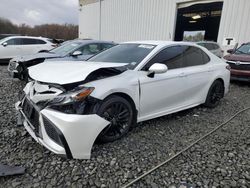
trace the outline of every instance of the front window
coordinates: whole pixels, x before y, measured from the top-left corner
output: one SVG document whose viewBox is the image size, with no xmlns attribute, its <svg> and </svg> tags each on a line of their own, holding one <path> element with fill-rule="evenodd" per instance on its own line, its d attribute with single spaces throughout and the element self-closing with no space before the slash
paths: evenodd
<svg viewBox="0 0 250 188">
<path fill-rule="evenodd" d="M 250 55 L 250 43 L 248 44 L 244 44 L 238 48 L 235 52 L 235 54 L 245 54 Z"/>
<path fill-rule="evenodd" d="M 78 42 L 73 42 L 71 43 L 66 43 L 63 45 L 58 47 L 51 50 L 50 52 L 62 55 L 65 55 L 69 53 L 75 49 L 76 49 L 82 44 Z"/>
<path fill-rule="evenodd" d="M 155 47 L 155 45 L 141 44 L 121 44 L 119 45 L 118 45 L 106 50 L 107 51 L 102 52 L 91 58 L 87 61 L 97 62 L 101 62 L 118 63 L 128 63 L 130 68 L 134 68 L 151 52 Z"/>
<path fill-rule="evenodd" d="M 9 45 L 21 45 L 22 43 L 20 38 L 12 38 L 14 39 L 10 39 L 5 42 Z"/>
<path fill-rule="evenodd" d="M 0 38 L 0 44 L 2 44 L 5 39 L 4 36 L 1 40 Z"/>
</svg>

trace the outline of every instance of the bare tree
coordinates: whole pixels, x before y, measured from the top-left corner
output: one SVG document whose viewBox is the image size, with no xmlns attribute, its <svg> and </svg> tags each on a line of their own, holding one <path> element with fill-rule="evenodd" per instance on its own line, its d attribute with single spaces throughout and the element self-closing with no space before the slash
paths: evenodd
<svg viewBox="0 0 250 188">
<path fill-rule="evenodd" d="M 10 21 L 6 19 L 2 18 L 0 18 L 0 34 L 7 34 L 5 33 L 12 34 L 17 34 L 33 36 L 40 36 L 57 39 L 61 39 L 68 40 L 78 38 L 78 25 L 70 24 L 58 25 L 60 24 L 49 24 L 37 25 L 33 27 L 30 26 L 25 24 L 17 25 L 14 24 Z"/>
</svg>

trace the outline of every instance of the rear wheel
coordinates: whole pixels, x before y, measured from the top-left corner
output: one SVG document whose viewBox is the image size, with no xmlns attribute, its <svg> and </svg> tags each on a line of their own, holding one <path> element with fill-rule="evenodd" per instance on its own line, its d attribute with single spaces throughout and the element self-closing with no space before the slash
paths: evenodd
<svg viewBox="0 0 250 188">
<path fill-rule="evenodd" d="M 111 123 L 102 131 L 98 137 L 98 141 L 103 142 L 101 143 L 111 142 L 121 138 L 122 137 L 126 134 L 127 134 L 132 125 L 133 121 L 133 109 L 130 103 L 125 99 L 121 97 L 117 96 L 111 96 L 105 100 L 99 109 L 97 114 L 104 118 L 105 119 Z"/>
<path fill-rule="evenodd" d="M 222 81 L 218 80 L 216 80 L 211 86 L 208 92 L 208 93 L 205 104 L 204 104 L 206 107 L 213 108 L 217 106 L 218 106 L 219 103 L 222 98 L 223 98 L 224 94 L 224 86 Z"/>
</svg>

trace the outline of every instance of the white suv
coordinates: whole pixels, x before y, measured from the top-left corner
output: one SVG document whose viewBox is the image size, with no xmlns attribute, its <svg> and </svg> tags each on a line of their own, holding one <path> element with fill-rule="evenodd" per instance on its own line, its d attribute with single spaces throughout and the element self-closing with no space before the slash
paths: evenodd
<svg viewBox="0 0 250 188">
<path fill-rule="evenodd" d="M 48 38 L 37 37 L 19 36 L 10 36 L 12 37 L 7 37 L 1 40 L 0 41 L 0 63 L 8 63 L 9 60 L 15 57 L 22 55 L 27 55 L 37 53 L 37 52 L 45 50 L 49 50 L 55 47 L 55 43 L 54 45 Z"/>
</svg>

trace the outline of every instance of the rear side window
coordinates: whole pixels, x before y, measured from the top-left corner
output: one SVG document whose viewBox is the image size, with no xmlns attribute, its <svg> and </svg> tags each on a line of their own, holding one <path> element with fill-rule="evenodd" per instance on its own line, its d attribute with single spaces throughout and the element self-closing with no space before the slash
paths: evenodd
<svg viewBox="0 0 250 188">
<path fill-rule="evenodd" d="M 201 51 L 203 58 L 203 64 L 205 64 L 209 62 L 210 62 L 210 58 L 206 53 L 201 50 Z"/>
<path fill-rule="evenodd" d="M 210 60 L 210 59 L 207 54 L 200 49 L 196 47 L 190 46 L 183 46 L 184 51 L 183 55 L 184 61 L 183 67 L 187 67 L 201 65 L 208 63 Z"/>
<path fill-rule="evenodd" d="M 168 66 L 168 69 L 174 69 L 181 68 L 183 65 L 183 48 L 180 46 L 172 46 L 174 47 L 169 47 L 165 49 L 164 49 L 160 52 L 154 57 L 150 60 L 150 61 L 143 69 L 143 70 L 147 70 L 151 67 L 150 66 L 156 63 L 160 63 L 164 64 Z"/>
<path fill-rule="evenodd" d="M 36 39 L 36 44 L 46 44 L 46 42 L 42 40 L 38 39 Z"/>
<path fill-rule="evenodd" d="M 85 55 L 92 55 L 98 53 L 100 50 L 100 45 L 98 44 L 87 44 L 89 45 L 85 45 L 79 49 L 77 50 L 82 51 L 82 54 Z"/>
<path fill-rule="evenodd" d="M 42 44 L 46 44 L 46 42 L 42 40 L 37 39 L 25 38 L 20 39 L 22 40 L 22 44 L 25 45 L 31 45 Z"/>
<path fill-rule="evenodd" d="M 114 44 L 102 44 L 101 47 L 102 45 L 101 49 L 102 48 L 101 50 L 105 50 L 114 46 Z"/>
</svg>

